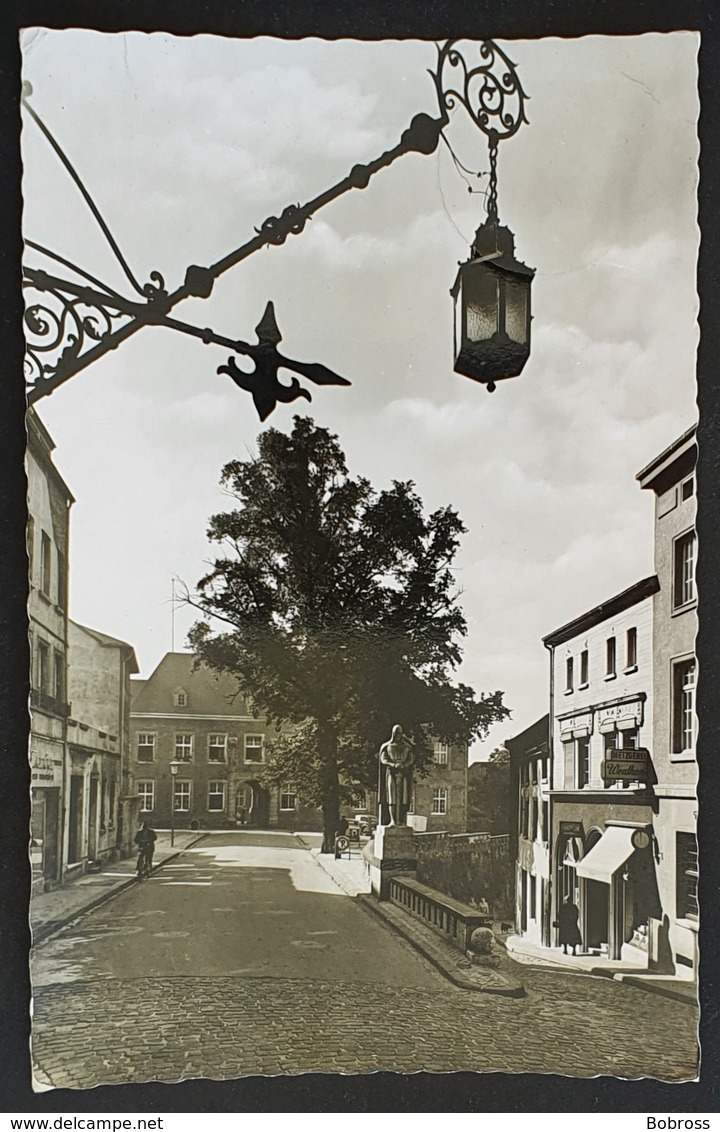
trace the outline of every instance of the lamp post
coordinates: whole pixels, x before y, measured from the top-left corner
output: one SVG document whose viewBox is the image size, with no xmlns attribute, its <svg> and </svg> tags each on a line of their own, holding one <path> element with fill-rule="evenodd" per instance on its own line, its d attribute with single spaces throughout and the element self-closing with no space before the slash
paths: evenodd
<svg viewBox="0 0 720 1132">
<path fill-rule="evenodd" d="M 175 782 L 181 764 L 180 760 L 174 759 L 170 761 L 171 785 L 171 847 L 174 847 L 175 819 Z"/>
<path fill-rule="evenodd" d="M 290 204 L 277 216 L 268 217 L 249 240 L 209 266 L 189 265 L 182 284 L 170 292 L 158 270 L 144 284 L 136 278 L 82 179 L 46 124 L 30 104 L 31 86 L 24 84 L 22 105 L 48 141 L 81 194 L 125 276 L 128 294 L 118 292 L 54 250 L 26 238 L 25 246 L 53 269 L 24 264 L 27 397 L 31 405 L 145 326 L 161 326 L 225 348 L 252 361 L 254 372 L 239 368 L 233 355 L 216 372 L 228 375 L 238 387 L 251 394 L 260 419 L 264 421 L 279 403 L 312 397 L 294 376 L 290 386 L 278 382 L 277 372 L 282 367 L 318 385 L 350 385 L 349 381 L 321 364 L 287 359 L 277 348 L 282 339 L 271 301 L 256 328 L 257 344 L 234 339 L 170 316 L 173 308 L 187 297 L 209 298 L 217 278 L 261 248 L 280 245 L 291 235 L 299 233 L 318 210 L 352 189 L 364 190 L 374 175 L 408 152 L 432 154 L 445 134 L 452 113 L 462 106 L 489 143 L 490 169 L 486 222 L 478 229 L 468 262 L 461 265 L 452 293 L 456 305 L 454 370 L 494 390 L 496 381 L 519 375 L 530 353 L 530 287 L 534 271 L 514 259 L 514 239 L 510 230 L 499 225 L 497 207 L 497 153 L 500 140 L 513 136 L 525 119 L 525 95 L 511 59 L 490 39 L 477 44 L 479 63 L 472 67 L 458 41 L 451 40 L 437 48 L 436 70 L 431 72 L 441 115 L 416 114 L 396 145 L 369 163 L 354 165 L 347 176 L 305 204 Z M 63 267 L 70 275 L 56 274 Z"/>
</svg>

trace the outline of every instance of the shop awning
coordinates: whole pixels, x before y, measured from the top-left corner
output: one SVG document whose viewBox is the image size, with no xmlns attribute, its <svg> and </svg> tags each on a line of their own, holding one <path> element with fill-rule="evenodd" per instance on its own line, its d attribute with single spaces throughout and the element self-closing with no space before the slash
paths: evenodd
<svg viewBox="0 0 720 1132">
<path fill-rule="evenodd" d="M 577 876 L 610 884 L 613 875 L 625 864 L 634 851 L 632 839 L 635 829 L 631 827 L 608 826 L 600 839 L 576 865 Z"/>
</svg>

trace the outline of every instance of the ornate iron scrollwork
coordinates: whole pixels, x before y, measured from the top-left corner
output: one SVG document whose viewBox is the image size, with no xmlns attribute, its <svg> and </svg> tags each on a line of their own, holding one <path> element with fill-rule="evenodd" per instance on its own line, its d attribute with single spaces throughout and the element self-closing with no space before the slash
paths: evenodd
<svg viewBox="0 0 720 1132">
<path fill-rule="evenodd" d="M 480 64 L 471 68 L 456 45 L 459 41 L 451 40 L 438 49 L 438 63 L 434 78 L 441 112 L 446 115 L 459 104 L 463 106 L 477 126 L 494 143 L 514 135 L 522 123 L 527 122 L 524 105 L 527 97 L 521 85 L 515 66 L 506 54 L 490 39 L 479 44 Z"/>
<path fill-rule="evenodd" d="M 284 243 L 288 235 L 301 233 L 308 218 L 299 204 L 286 206 L 279 218 L 273 216 L 266 219 L 259 228 L 255 229 L 256 233 L 266 239 L 268 243 L 279 246 Z"/>
<path fill-rule="evenodd" d="M 44 382 L 62 376 L 64 369 L 74 369 L 76 361 L 87 350 L 107 337 L 131 316 L 124 312 L 77 295 L 66 294 L 54 286 L 39 286 L 37 281 L 24 281 L 26 303 L 24 317 L 26 342 L 25 369 L 26 384 L 33 390 L 41 388 Z"/>
</svg>

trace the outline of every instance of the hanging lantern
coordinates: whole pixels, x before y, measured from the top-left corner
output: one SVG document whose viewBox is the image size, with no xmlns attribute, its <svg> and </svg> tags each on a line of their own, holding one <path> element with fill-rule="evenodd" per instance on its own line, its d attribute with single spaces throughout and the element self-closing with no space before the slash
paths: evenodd
<svg viewBox="0 0 720 1132">
<path fill-rule="evenodd" d="M 530 326 L 531 320 L 530 293 L 534 270 L 515 259 L 514 237 L 511 231 L 498 223 L 497 216 L 492 216 L 477 230 L 469 261 L 461 264 L 451 294 L 455 304 L 454 371 L 486 385 L 489 392 L 495 390 L 495 382 L 520 375 L 530 353 Z"/>
</svg>

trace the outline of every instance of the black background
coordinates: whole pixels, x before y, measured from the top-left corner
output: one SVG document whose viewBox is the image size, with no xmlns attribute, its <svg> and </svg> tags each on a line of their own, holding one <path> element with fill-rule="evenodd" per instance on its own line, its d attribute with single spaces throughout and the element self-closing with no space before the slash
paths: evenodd
<svg viewBox="0 0 720 1132">
<path fill-rule="evenodd" d="M 720 522 L 718 399 L 719 200 L 718 175 L 720 41 L 716 0 L 495 0 L 360 0 L 42 0 L 4 0 L 0 22 L 0 759 L 0 1110 L 4 1112 L 262 1112 L 657 1112 L 715 1112 L 718 1077 L 718 764 L 720 760 L 718 672 L 718 534 Z M 455 37 L 509 39 L 691 29 L 700 31 L 701 161 L 700 214 L 702 241 L 699 269 L 701 339 L 698 376 L 700 460 L 698 469 L 700 553 L 698 567 L 700 610 L 698 710 L 701 722 L 698 753 L 701 770 L 701 939 L 702 1066 L 700 1082 L 678 1085 L 599 1078 L 584 1080 L 554 1076 L 483 1074 L 257 1077 L 222 1083 L 195 1080 L 184 1084 L 102 1087 L 87 1091 L 58 1090 L 37 1096 L 30 1091 L 29 1034 L 28 924 L 29 874 L 26 843 L 29 817 L 28 722 L 24 448 L 20 263 L 21 211 L 19 137 L 20 55 L 17 30 L 23 26 L 88 27 L 109 31 L 164 30 L 181 36 L 203 32 L 245 37 L 254 35 L 436 39 Z M 602 1030 L 603 1018 L 587 1016 L 588 1031 Z M 372 1019 L 368 1019 L 367 1041 L 373 1041 Z"/>
</svg>

